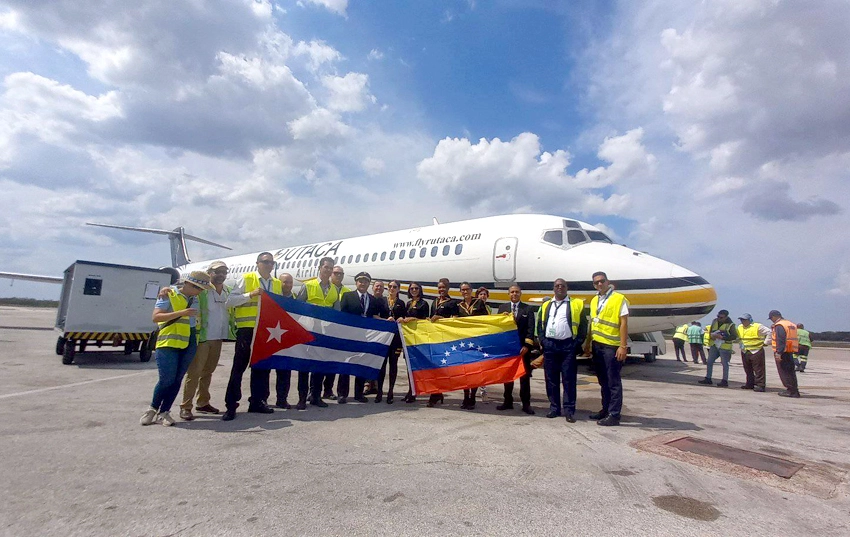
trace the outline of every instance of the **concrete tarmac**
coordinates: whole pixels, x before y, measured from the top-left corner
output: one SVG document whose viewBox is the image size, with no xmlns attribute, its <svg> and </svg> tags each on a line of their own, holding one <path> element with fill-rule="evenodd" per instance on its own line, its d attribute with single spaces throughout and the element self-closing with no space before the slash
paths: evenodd
<svg viewBox="0 0 850 537">
<path fill-rule="evenodd" d="M 706 367 L 664 356 L 653 364 L 631 363 L 623 369 L 625 405 L 622 426 L 604 429 L 586 417 L 601 406 L 596 380 L 580 365 L 577 424 L 548 418 L 542 371 L 534 373 L 532 387 L 535 416 L 495 409 L 502 395 L 502 386 L 488 387 L 489 400 L 470 412 L 459 409 L 462 393 L 446 394 L 446 405 L 429 410 L 422 396 L 414 405 L 401 402 L 408 384 L 402 367 L 394 403 L 336 405 L 263 415 L 245 413 L 246 400 L 232 423 L 207 415 L 171 427 L 138 425 L 139 417 L 148 406 L 157 377 L 155 361 L 140 364 L 138 356 L 100 350 L 78 354 L 75 364 L 65 367 L 55 353 L 54 310 L 0 307 L 0 473 L 3 477 L 0 536 L 120 536 L 329 535 L 558 535 L 698 536 L 713 535 L 850 535 L 850 503 L 847 480 L 850 469 L 850 350 L 813 349 L 807 371 L 799 375 L 802 399 L 777 398 L 780 385 L 774 363 L 768 358 L 768 393 L 738 389 L 744 378 L 739 356 L 733 356 L 729 389 L 701 386 Z M 803 464 L 790 480 L 713 458 L 681 452 L 665 443 L 686 435 Z M 222 408 L 234 345 L 226 344 L 212 384 L 213 404 Z M 242 388 L 247 398 L 248 374 Z"/>
</svg>

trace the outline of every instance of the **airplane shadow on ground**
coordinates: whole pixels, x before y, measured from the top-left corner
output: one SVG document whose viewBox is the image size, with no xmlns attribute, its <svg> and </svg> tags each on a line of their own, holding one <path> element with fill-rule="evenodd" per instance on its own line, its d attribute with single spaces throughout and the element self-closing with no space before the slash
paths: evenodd
<svg viewBox="0 0 850 537">
<path fill-rule="evenodd" d="M 75 366 L 81 369 L 105 369 L 128 370 L 153 370 L 157 369 L 156 361 L 153 357 L 147 362 L 141 362 L 138 353 L 133 353 L 129 355 L 125 355 L 122 351 L 105 351 L 93 350 L 75 354 L 73 363 L 71 367 Z M 57 355 L 57 361 L 62 359 Z"/>
<path fill-rule="evenodd" d="M 259 433 L 265 431 L 274 431 L 288 428 L 293 426 L 292 420 L 282 412 L 266 415 L 256 414 L 238 414 L 235 420 L 227 422 L 222 421 L 220 415 L 199 415 L 192 421 L 183 421 L 176 417 L 175 427 L 190 430 L 207 430 L 222 433 Z"/>
<path fill-rule="evenodd" d="M 646 417 L 627 415 L 622 415 L 620 427 L 628 427 L 639 428 L 645 430 L 670 431 L 701 431 L 704 429 L 692 422 L 688 422 L 665 418 Z"/>
</svg>

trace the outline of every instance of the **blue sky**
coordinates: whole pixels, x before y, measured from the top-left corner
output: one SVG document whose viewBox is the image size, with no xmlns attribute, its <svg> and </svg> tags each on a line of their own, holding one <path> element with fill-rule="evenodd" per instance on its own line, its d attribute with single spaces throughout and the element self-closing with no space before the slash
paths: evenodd
<svg viewBox="0 0 850 537">
<path fill-rule="evenodd" d="M 162 239 L 84 228 L 85 220 L 168 228 L 183 224 L 189 232 L 247 251 L 428 224 L 432 215 L 446 221 L 513 212 L 559 213 L 605 227 L 621 242 L 693 269 L 717 286 L 720 307 L 757 316 L 774 307 L 818 330 L 845 329 L 850 289 L 847 172 L 850 162 L 850 6 L 837 0 L 812 4 L 750 0 L 719 0 L 711 3 L 466 1 L 381 3 L 352 0 L 212 0 L 202 3 L 150 3 L 0 0 L 0 186 L 6 194 L 0 206 L 0 270 L 58 274 L 76 258 L 147 265 L 167 263 L 169 249 Z M 375 200 L 381 192 L 396 193 L 403 206 L 410 191 L 427 201 L 419 223 L 403 210 L 363 224 L 352 206 Z M 55 297 L 56 287 L 19 283 L 0 286 L 0 296 Z M 326 205 L 329 214 L 318 223 L 311 207 Z M 213 249 L 194 248 L 196 259 L 218 255 Z"/>
</svg>

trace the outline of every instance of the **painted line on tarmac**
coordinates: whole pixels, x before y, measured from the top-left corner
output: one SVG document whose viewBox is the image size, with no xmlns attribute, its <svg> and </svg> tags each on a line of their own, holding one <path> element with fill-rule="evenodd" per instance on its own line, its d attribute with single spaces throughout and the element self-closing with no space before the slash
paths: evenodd
<svg viewBox="0 0 850 537">
<path fill-rule="evenodd" d="M 134 373 L 84 381 L 70 384 L 49 387 L 9 394 L 0 395 L 0 399 L 4 399 L 46 392 L 47 391 L 76 387 L 89 384 L 111 380 L 131 377 L 149 373 L 149 371 L 143 371 Z"/>
</svg>

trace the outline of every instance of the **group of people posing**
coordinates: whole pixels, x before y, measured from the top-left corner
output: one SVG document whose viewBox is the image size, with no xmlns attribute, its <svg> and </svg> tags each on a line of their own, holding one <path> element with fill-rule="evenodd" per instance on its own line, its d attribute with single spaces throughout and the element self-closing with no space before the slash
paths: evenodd
<svg viewBox="0 0 850 537">
<path fill-rule="evenodd" d="M 714 365 L 719 357 L 722 365 L 722 377 L 716 386 L 728 388 L 729 366 L 735 343 L 739 346 L 746 379 L 741 388 L 761 392 L 766 391 L 765 366 L 765 348 L 771 346 L 781 382 L 786 389 L 778 394 L 785 397 L 800 397 L 796 373 L 805 371 L 812 338 L 802 324 L 795 324 L 783 318 L 778 310 L 770 310 L 768 317 L 772 324 L 770 328 L 754 321 L 751 314 L 746 313 L 739 317 L 740 324 L 736 326 L 730 317 L 728 310 L 722 309 L 706 330 L 696 321 L 678 327 L 673 336 L 673 340 L 677 361 L 687 362 L 685 343 L 690 343 L 692 362 L 706 364 L 706 376 L 699 383 L 705 385 L 715 385 L 712 378 Z M 708 348 L 707 359 L 704 347 Z"/>
<path fill-rule="evenodd" d="M 437 283 L 438 295 L 429 306 L 420 283 L 407 282 L 407 300 L 402 299 L 400 281 L 372 282 L 368 272 L 357 273 L 353 291 L 343 285 L 344 269 L 328 257 L 320 260 L 317 279 L 307 280 L 296 297 L 292 293 L 294 280 L 290 274 L 272 275 L 274 260 L 272 254 L 264 251 L 257 257 L 257 271 L 241 275 L 232 288 L 225 285 L 229 269 L 223 261 L 212 262 L 206 272 L 194 271 L 178 286 L 163 289 L 154 308 L 153 319 L 159 326 L 155 349 L 159 377 L 149 409 L 141 417 L 140 424 L 174 425 L 170 410 L 183 385 L 180 419 L 193 421 L 193 411 L 217 415 L 221 411 L 211 405 L 209 387 L 225 340 L 235 340 L 235 353 L 225 396 L 224 421 L 234 420 L 242 395 L 242 380 L 250 361 L 250 348 L 257 317 L 259 296 L 266 291 L 357 315 L 404 322 L 491 314 L 488 288 L 474 289 L 467 281 L 460 284 L 461 299 L 449 296 L 450 282 L 444 278 Z M 533 369 L 543 367 L 549 407 L 547 418 L 565 417 L 567 422 L 575 423 L 577 372 L 577 354 L 590 354 L 601 390 L 603 408 L 589 416 L 603 426 L 619 426 L 622 403 L 621 367 L 627 356 L 628 300 L 615 290 L 604 272 L 593 273 L 593 286 L 597 291 L 590 303 L 590 319 L 584 313 L 585 301 L 569 296 L 567 281 L 558 278 L 553 284 L 553 296 L 544 302 L 535 316 L 534 308 L 523 302 L 519 285 L 509 287 L 510 302 L 499 305 L 497 313 L 514 316 L 526 373 L 520 380 L 521 411 L 532 415 L 530 381 Z M 348 375 L 297 372 L 297 410 L 305 410 L 308 405 L 327 407 L 326 399 L 347 404 L 351 381 Z M 399 334 L 394 339 L 376 382 L 355 377 L 353 401 L 367 403 L 366 395 L 375 394 L 375 402 L 393 404 L 402 344 Z M 248 412 L 268 414 L 275 411 L 269 404 L 271 370 L 251 367 Z M 292 370 L 276 370 L 275 407 L 288 409 Z M 497 410 L 514 409 L 513 382 L 505 384 L 503 400 Z M 477 388 L 465 389 L 461 409 L 475 409 Z M 426 404 L 430 407 L 443 403 L 443 394 L 432 394 Z M 402 401 L 412 403 L 417 400 L 409 388 Z M 387 369 L 389 373 L 388 390 L 384 393 Z M 539 349 L 543 355 L 533 358 Z"/>
</svg>

